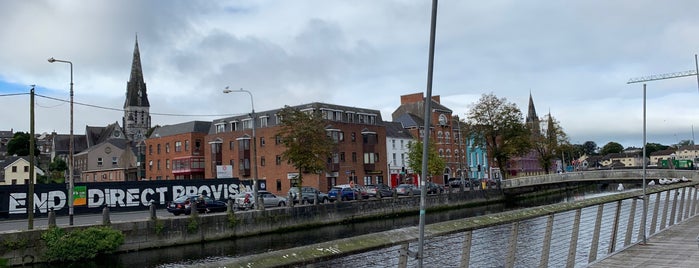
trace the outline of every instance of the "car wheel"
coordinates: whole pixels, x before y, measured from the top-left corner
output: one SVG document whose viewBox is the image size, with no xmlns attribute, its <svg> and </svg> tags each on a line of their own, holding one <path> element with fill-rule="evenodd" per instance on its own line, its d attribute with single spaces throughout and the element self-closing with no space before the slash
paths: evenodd
<svg viewBox="0 0 699 268">
<path fill-rule="evenodd" d="M 182 213 L 178 212 L 174 212 L 172 213 L 176 216 L 178 216 Z"/>
<path fill-rule="evenodd" d="M 322 203 L 329 203 L 329 202 L 328 198 L 323 198 L 322 201 Z"/>
<path fill-rule="evenodd" d="M 285 202 L 279 202 L 278 206 L 281 207 L 285 206 L 286 205 Z"/>
</svg>

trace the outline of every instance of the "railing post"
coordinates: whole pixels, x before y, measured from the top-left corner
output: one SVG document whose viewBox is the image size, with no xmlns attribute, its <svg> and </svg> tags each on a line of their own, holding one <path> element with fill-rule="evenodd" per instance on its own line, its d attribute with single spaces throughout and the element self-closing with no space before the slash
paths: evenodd
<svg viewBox="0 0 699 268">
<path fill-rule="evenodd" d="M 675 188 L 673 195 L 672 210 L 670 211 L 671 213 L 670 220 L 668 226 L 673 226 L 675 222 L 676 211 L 677 207 L 677 201 L 679 193 L 680 192 L 676 189 Z"/>
<path fill-rule="evenodd" d="M 567 268 L 571 268 L 575 266 L 575 255 L 576 257 L 578 239 L 580 226 L 581 213 L 581 209 L 577 209 L 574 220 L 571 236 L 566 266 Z M 544 266 L 539 267 L 548 267 L 548 265 Z M 548 258 L 546 261 L 548 262 Z"/>
<path fill-rule="evenodd" d="M 681 201 L 680 212 L 682 212 L 684 209 L 684 214 L 681 213 L 681 220 L 683 220 L 687 218 L 689 218 L 689 211 L 690 205 L 688 204 L 685 205 L 685 202 L 689 201 L 689 199 L 691 195 L 691 193 L 688 193 L 687 187 L 683 187 L 685 188 L 682 188 L 682 197 Z"/>
<path fill-rule="evenodd" d="M 691 205 L 690 216 L 692 216 L 696 215 L 697 194 L 698 191 L 696 187 L 697 186 L 695 186 L 691 188 L 692 190 L 692 199 L 690 203 Z"/>
<path fill-rule="evenodd" d="M 55 227 L 56 225 L 56 216 L 55 212 L 53 208 L 51 208 L 48 214 L 48 226 L 51 227 Z"/>
<path fill-rule="evenodd" d="M 588 263 L 591 263 L 595 261 L 597 257 L 598 246 L 599 244 L 599 240 L 603 210 L 603 208 L 604 204 L 599 204 L 598 207 L 593 234 L 590 251 L 588 259 Z"/>
<path fill-rule="evenodd" d="M 464 233 L 464 240 L 462 245 L 461 262 L 460 267 L 469 267 L 470 261 L 470 254 L 472 242 L 472 231 L 469 230 Z"/>
<path fill-rule="evenodd" d="M 543 268 L 548 267 L 548 261 L 550 254 L 550 249 L 552 233 L 553 226 L 554 214 L 549 214 L 547 217 L 547 223 L 546 227 L 543 241 L 541 257 L 539 267 Z"/>
<path fill-rule="evenodd" d="M 664 203 L 662 216 L 661 221 L 660 229 L 658 230 L 664 230 L 666 226 L 667 222 L 667 212 L 669 207 L 670 195 L 670 190 L 669 190 L 667 191 L 666 192 L 666 198 Z"/>
<path fill-rule="evenodd" d="M 620 215 L 621 207 L 622 200 L 619 200 L 616 207 L 614 221 L 612 228 L 612 230 L 609 244 L 608 253 L 610 254 L 615 252 L 616 237 L 618 232 L 618 227 L 620 219 Z"/>
<path fill-rule="evenodd" d="M 624 247 L 625 247 L 631 244 L 631 240 L 633 231 L 635 214 L 637 203 L 637 199 L 633 197 L 631 207 L 629 211 L 629 217 L 628 219 L 626 231 L 624 243 Z M 643 228 L 643 226 L 640 226 L 639 229 Z"/>
<path fill-rule="evenodd" d="M 407 243 L 403 244 L 402 244 L 400 249 L 399 250 L 399 258 L 398 267 L 401 268 L 407 268 L 407 264 L 409 252 L 409 244 Z"/>
<path fill-rule="evenodd" d="M 514 267 L 515 260 L 516 256 L 516 250 L 518 231 L 519 221 L 517 221 L 512 223 L 511 230 L 510 238 L 509 240 L 507 254 L 505 265 L 506 268 L 510 268 Z"/>
<path fill-rule="evenodd" d="M 651 219 L 651 226 L 650 228 L 649 235 L 653 235 L 654 234 L 656 230 L 659 207 L 661 200 L 661 193 L 659 192 L 655 194 L 655 198 L 653 215 Z"/>
<path fill-rule="evenodd" d="M 151 220 L 155 220 L 157 219 L 156 210 L 156 206 L 154 201 L 151 201 L 149 208 L 150 218 Z"/>
</svg>

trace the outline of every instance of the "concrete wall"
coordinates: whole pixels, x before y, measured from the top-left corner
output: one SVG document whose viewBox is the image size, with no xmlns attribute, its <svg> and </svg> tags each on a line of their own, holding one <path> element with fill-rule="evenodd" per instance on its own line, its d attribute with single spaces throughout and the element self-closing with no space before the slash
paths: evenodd
<svg viewBox="0 0 699 268">
<path fill-rule="evenodd" d="M 112 223 L 112 228 L 122 231 L 125 236 L 125 241 L 118 251 L 131 251 L 204 242 L 217 240 L 297 229 L 309 229 L 316 226 L 363 220 L 407 213 L 418 213 L 420 204 L 419 196 L 413 197 L 387 198 L 379 200 L 340 202 L 310 206 L 302 206 L 270 209 L 262 211 L 245 211 L 233 213 L 234 218 L 224 213 L 162 219 Z M 45 248 L 40 238 L 45 229 L 38 229 L 29 231 L 0 233 L 0 260 L 6 259 L 8 265 L 20 265 L 43 261 L 42 254 Z M 446 209 L 452 207 L 476 205 L 487 203 L 501 202 L 503 197 L 500 191 L 496 190 L 478 191 L 427 196 L 426 202 L 428 209 Z M 60 227 L 67 231 L 85 228 L 90 226 Z M 10 241 L 26 241 L 18 245 L 10 246 Z"/>
</svg>

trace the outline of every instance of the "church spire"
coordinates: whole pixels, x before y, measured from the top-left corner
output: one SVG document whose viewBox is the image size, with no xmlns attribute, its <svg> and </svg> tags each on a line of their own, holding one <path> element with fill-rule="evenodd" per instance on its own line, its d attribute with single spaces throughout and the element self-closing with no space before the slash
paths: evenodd
<svg viewBox="0 0 699 268">
<path fill-rule="evenodd" d="M 146 85 L 144 81 L 141 63 L 140 54 L 138 43 L 137 34 L 136 36 L 133 57 L 129 81 L 127 83 L 127 88 L 126 99 L 124 107 L 133 106 L 150 107 L 147 95 Z"/>
<path fill-rule="evenodd" d="M 528 112 L 525 123 L 532 128 L 532 133 L 540 133 L 540 120 L 536 112 L 531 92 L 530 92 L 528 108 Z"/>
</svg>

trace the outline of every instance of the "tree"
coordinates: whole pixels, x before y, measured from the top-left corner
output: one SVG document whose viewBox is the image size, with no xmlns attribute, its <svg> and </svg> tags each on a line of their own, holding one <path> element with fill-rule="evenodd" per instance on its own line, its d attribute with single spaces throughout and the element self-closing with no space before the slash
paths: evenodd
<svg viewBox="0 0 699 268">
<path fill-rule="evenodd" d="M 621 153 L 623 150 L 623 146 L 620 144 L 616 142 L 610 142 L 603 146 L 600 152 L 601 155 L 604 156 L 613 153 Z"/>
<path fill-rule="evenodd" d="M 650 156 L 653 153 L 659 151 L 665 150 L 669 148 L 670 147 L 666 145 L 662 145 L 658 143 L 646 143 L 646 156 Z"/>
<path fill-rule="evenodd" d="M 29 133 L 21 132 L 16 132 L 11 140 L 7 144 L 7 155 L 27 156 L 29 155 L 30 141 L 31 136 Z M 40 155 L 40 151 L 35 143 L 34 154 L 36 156 Z"/>
<path fill-rule="evenodd" d="M 49 173 L 47 174 L 46 183 L 64 183 L 65 181 L 65 175 L 64 177 L 65 172 L 68 168 L 67 163 L 62 159 L 58 157 L 55 157 L 53 163 L 52 161 L 49 165 Z"/>
<path fill-rule="evenodd" d="M 499 167 L 502 172 L 503 176 L 507 176 L 507 163 L 510 158 L 517 155 L 521 155 L 529 151 L 530 147 L 530 133 L 524 126 L 522 113 L 514 103 L 508 103 L 506 98 L 497 98 L 493 93 L 488 94 L 483 94 L 478 102 L 471 105 L 470 111 L 467 115 L 468 123 L 476 143 L 485 145 L 489 155 L 495 162 L 495 166 Z"/>
<path fill-rule="evenodd" d="M 560 126 L 560 125 L 549 113 L 547 128 L 544 133 L 532 133 L 532 146 L 536 153 L 540 165 L 548 175 L 553 161 L 562 151 L 562 145 L 568 144 L 567 136 Z M 529 130 L 533 132 L 533 129 Z"/>
<path fill-rule="evenodd" d="M 593 141 L 587 141 L 582 145 L 583 153 L 586 155 L 591 156 L 596 154 L 597 150 L 597 144 Z"/>
<path fill-rule="evenodd" d="M 431 139 L 428 143 L 428 154 L 427 173 L 429 177 L 433 176 L 435 174 L 441 174 L 444 170 L 446 166 L 446 162 L 443 158 L 439 156 L 437 151 L 436 146 Z M 418 141 L 412 142 L 408 145 L 409 152 L 408 153 L 408 166 L 417 174 L 422 174 L 423 143 L 422 141 Z"/>
<path fill-rule="evenodd" d="M 331 157 L 335 150 L 336 146 L 335 142 L 328 136 L 325 130 L 325 122 L 319 113 L 307 113 L 291 107 L 285 106 L 278 114 L 281 119 L 280 129 L 277 134 L 280 136 L 282 144 L 287 148 L 282 154 L 282 158 L 290 162 L 299 172 L 297 183 L 299 198 L 302 191 L 303 173 L 318 173 L 326 169 L 326 161 Z"/>
</svg>

